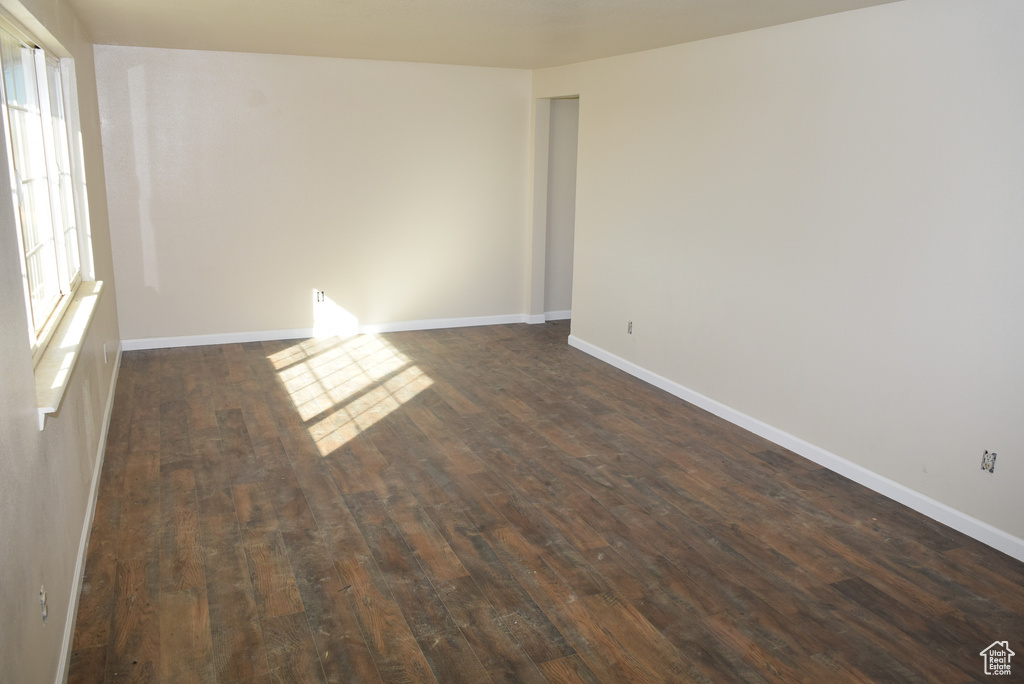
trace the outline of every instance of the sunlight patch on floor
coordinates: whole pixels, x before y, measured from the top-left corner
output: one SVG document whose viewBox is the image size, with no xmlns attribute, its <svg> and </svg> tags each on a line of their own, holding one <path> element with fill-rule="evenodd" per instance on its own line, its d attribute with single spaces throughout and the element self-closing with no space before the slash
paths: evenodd
<svg viewBox="0 0 1024 684">
<path fill-rule="evenodd" d="M 407 357 L 382 338 L 375 335 L 359 335 L 347 338 L 322 338 L 303 341 L 269 357 L 322 456 L 328 455 L 362 432 L 373 426 L 433 384 L 433 380 Z"/>
</svg>

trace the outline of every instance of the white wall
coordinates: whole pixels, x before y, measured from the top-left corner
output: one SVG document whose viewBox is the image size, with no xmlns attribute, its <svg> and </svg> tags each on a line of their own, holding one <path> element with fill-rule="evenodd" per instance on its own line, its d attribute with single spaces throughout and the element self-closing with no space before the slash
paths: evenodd
<svg viewBox="0 0 1024 684">
<path fill-rule="evenodd" d="M 66 49 L 75 59 L 86 171 L 89 188 L 90 225 L 97 278 L 108 285 L 97 305 L 97 310 L 58 415 L 47 418 L 44 431 L 39 430 L 33 373 L 11 193 L 0 193 L 0 433 L 0 620 L 0 680 L 7 682 L 49 682 L 58 679 L 69 608 L 73 605 L 76 569 L 99 453 L 119 342 L 109 240 L 92 48 L 70 9 L 63 1 L 18 4 L 4 0 L 1 5 L 51 50 Z M 10 187 L 6 144 L 0 144 L 0 187 Z M 45 627 L 42 623 L 39 590 L 46 585 L 49 614 Z M 103 343 L 108 345 L 110 363 L 104 364 Z"/>
<path fill-rule="evenodd" d="M 573 250 L 575 215 L 577 147 L 579 119 L 579 99 L 552 99 L 550 106 L 548 161 L 546 235 L 544 305 L 544 312 L 563 312 L 571 310 Z"/>
<path fill-rule="evenodd" d="M 135 339 L 311 328 L 313 288 L 319 289 L 364 324 L 524 313 L 530 78 L 528 71 L 334 59 L 100 46 L 96 52 L 121 328 L 124 339 Z"/>
<path fill-rule="evenodd" d="M 1024 228 L 1024 5 L 1016 0 L 910 0 L 686 45 L 535 73 L 535 98 L 568 90 L 581 93 L 573 332 L 578 341 L 618 357 L 1018 538 L 1024 538 Z M 979 470 L 985 449 L 1000 453 L 995 475 Z M 634 320 L 634 335 L 626 335 L 626 320 Z"/>
</svg>

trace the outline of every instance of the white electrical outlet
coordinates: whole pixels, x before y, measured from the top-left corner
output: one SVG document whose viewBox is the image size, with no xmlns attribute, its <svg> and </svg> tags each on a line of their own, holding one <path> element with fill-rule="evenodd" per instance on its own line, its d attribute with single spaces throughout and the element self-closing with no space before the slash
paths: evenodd
<svg viewBox="0 0 1024 684">
<path fill-rule="evenodd" d="M 45 587 L 41 585 L 40 594 L 40 598 L 42 618 L 43 623 L 45 624 L 47 620 L 48 608 Z"/>
<path fill-rule="evenodd" d="M 994 469 L 997 456 L 997 453 L 985 450 L 982 458 L 981 469 L 989 471 L 990 473 L 994 473 Z"/>
</svg>

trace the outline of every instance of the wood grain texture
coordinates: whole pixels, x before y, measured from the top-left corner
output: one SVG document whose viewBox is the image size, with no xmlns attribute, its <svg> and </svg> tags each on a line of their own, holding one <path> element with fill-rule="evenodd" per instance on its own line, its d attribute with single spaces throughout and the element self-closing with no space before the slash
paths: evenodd
<svg viewBox="0 0 1024 684">
<path fill-rule="evenodd" d="M 326 681 L 317 651 L 305 616 L 302 612 L 266 619 L 263 623 L 269 665 L 274 681 L 302 684 L 318 684 Z"/>
<path fill-rule="evenodd" d="M 565 345 L 568 326 L 561 322 L 127 352 L 122 357 L 71 655 L 70 682 L 656 682 L 972 682 L 983 678 L 979 651 L 996 639 L 1019 640 L 1024 633 L 1024 565 Z"/>
<path fill-rule="evenodd" d="M 113 682 L 154 682 L 159 680 L 160 658 L 160 617 L 157 611 L 158 601 L 158 571 L 154 553 L 118 561 L 115 597 L 111 618 L 111 637 L 107 646 L 106 667 L 106 680 Z"/>
<path fill-rule="evenodd" d="M 77 649 L 72 652 L 70 663 L 68 684 L 89 684 L 96 682 L 104 681 L 107 649 L 104 645 Z"/>
</svg>

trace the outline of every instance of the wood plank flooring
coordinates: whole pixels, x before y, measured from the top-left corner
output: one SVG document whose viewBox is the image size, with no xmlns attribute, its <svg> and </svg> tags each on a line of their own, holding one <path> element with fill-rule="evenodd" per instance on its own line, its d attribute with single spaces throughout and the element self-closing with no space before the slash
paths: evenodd
<svg viewBox="0 0 1024 684">
<path fill-rule="evenodd" d="M 1024 653 L 1024 565 L 568 347 L 564 322 L 130 352 L 123 354 L 74 639 L 70 682 L 969 682 L 985 680 L 980 651 L 998 638 Z"/>
</svg>

